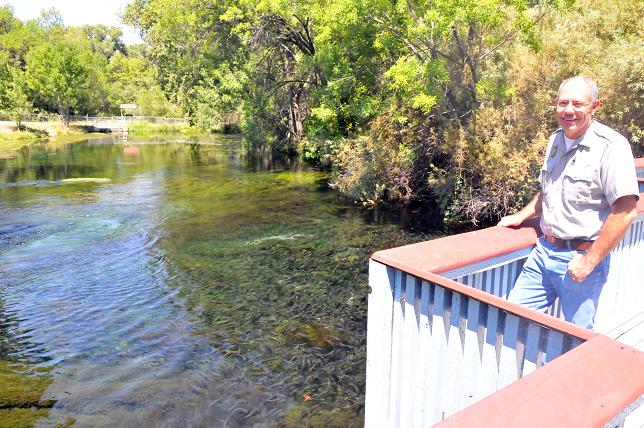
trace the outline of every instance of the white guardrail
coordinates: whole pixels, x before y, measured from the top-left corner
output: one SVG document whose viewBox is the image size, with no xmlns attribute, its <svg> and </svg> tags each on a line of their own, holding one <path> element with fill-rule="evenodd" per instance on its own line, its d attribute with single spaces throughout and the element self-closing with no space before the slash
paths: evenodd
<svg viewBox="0 0 644 428">
<path fill-rule="evenodd" d="M 512 229 L 496 227 L 375 253 L 370 262 L 370 286 L 368 322 L 367 376 L 365 422 L 366 427 L 428 427 L 511 384 L 600 333 L 619 333 L 619 325 L 641 313 L 644 307 L 644 204 L 640 201 L 638 207 L 640 214 L 611 255 L 611 271 L 601 296 L 595 323 L 596 332 L 585 330 L 556 318 L 520 307 L 505 301 L 538 234 L 535 228 Z M 550 313 L 558 314 L 556 306 Z"/>
</svg>

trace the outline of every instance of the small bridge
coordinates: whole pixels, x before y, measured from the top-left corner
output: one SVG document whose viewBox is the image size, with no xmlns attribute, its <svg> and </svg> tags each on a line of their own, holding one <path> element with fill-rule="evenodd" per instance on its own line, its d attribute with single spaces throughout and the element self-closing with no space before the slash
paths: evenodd
<svg viewBox="0 0 644 428">
<path fill-rule="evenodd" d="M 128 134 L 129 123 L 137 121 L 145 121 L 153 123 L 173 124 L 185 124 L 189 123 L 188 119 L 182 118 L 172 118 L 149 116 L 100 116 L 96 117 L 88 116 L 71 116 L 70 123 L 79 126 L 87 127 L 96 132 L 121 133 Z"/>
<path fill-rule="evenodd" d="M 93 127 L 95 132 L 122 133 L 128 133 L 128 121 L 127 117 L 123 116 L 114 116 L 112 117 L 90 117 L 86 118 L 81 125 L 89 126 Z M 82 123 L 74 122 L 75 124 L 80 125 Z"/>
</svg>

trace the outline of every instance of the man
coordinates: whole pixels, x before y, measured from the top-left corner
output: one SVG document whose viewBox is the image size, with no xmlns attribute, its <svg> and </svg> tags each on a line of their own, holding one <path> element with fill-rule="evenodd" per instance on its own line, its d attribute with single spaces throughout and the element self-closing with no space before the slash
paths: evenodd
<svg viewBox="0 0 644 428">
<path fill-rule="evenodd" d="M 540 225 L 543 233 L 528 258 L 508 300 L 539 310 L 544 310 L 559 296 L 565 320 L 592 330 L 599 295 L 608 275 L 610 252 L 622 238 L 629 225 L 637 216 L 636 206 L 639 194 L 633 156 L 628 142 L 622 135 L 593 119 L 600 104 L 596 83 L 589 78 L 577 76 L 565 80 L 560 86 L 556 101 L 556 117 L 560 128 L 551 135 L 540 177 L 542 189 L 529 204 L 516 214 L 502 217 L 499 226 L 517 226 L 527 219 L 541 215 Z"/>
</svg>

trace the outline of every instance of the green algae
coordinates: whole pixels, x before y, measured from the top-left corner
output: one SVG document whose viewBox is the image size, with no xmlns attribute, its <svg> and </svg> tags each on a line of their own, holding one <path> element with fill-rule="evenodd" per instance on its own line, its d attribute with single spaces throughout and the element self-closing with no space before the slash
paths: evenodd
<svg viewBox="0 0 644 428">
<path fill-rule="evenodd" d="M 23 408 L 36 407 L 47 408 L 52 406 L 56 402 L 49 400 L 45 400 L 41 401 L 41 397 L 52 381 L 50 374 L 50 369 L 42 368 L 33 368 L 23 364 L 4 362 L 0 362 L 0 391 L 0 408 Z"/>
<path fill-rule="evenodd" d="M 331 348 L 340 342 L 342 338 L 342 333 L 332 328 L 309 323 L 307 324 L 299 322 L 287 321 L 277 327 L 276 332 L 284 336 L 290 341 L 296 343 L 305 343 L 323 349 L 327 349 Z"/>
<path fill-rule="evenodd" d="M 43 394 L 52 382 L 49 368 L 37 368 L 24 364 L 13 363 L 0 361 L 0 427 L 32 427 L 41 418 L 47 416 L 48 410 L 57 402 L 54 400 L 42 399 Z"/>
<path fill-rule="evenodd" d="M 39 419 L 47 417 L 48 413 L 48 409 L 14 408 L 8 408 L 6 409 L 0 408 L 0 428 L 30 428 L 34 427 Z"/>
<path fill-rule="evenodd" d="M 87 183 L 97 183 L 99 184 L 110 183 L 112 180 L 108 178 L 100 178 L 82 177 L 79 177 L 75 178 L 68 178 L 60 180 L 63 184 Z"/>
</svg>

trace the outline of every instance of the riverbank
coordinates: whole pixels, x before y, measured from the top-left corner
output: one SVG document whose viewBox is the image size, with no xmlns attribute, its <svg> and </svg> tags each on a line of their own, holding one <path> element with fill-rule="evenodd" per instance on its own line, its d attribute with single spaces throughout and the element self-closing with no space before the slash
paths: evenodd
<svg viewBox="0 0 644 428">
<path fill-rule="evenodd" d="M 61 135 L 80 135 L 88 133 L 80 127 L 72 126 L 66 126 L 60 121 L 27 121 L 22 123 L 22 130 L 18 130 L 15 122 L 11 121 L 0 121 L 0 141 L 5 141 L 26 140 L 54 137 Z"/>
<path fill-rule="evenodd" d="M 66 127 L 62 122 L 58 121 L 35 121 L 23 122 L 23 130 L 18 130 L 15 123 L 10 121 L 0 121 L 0 158 L 14 157 L 16 152 L 26 146 L 54 139 L 58 142 L 69 143 L 79 141 L 92 136 L 104 136 L 108 134 L 96 132 L 88 132 L 89 127 L 81 125 L 71 125 Z M 151 137 L 170 135 L 171 134 L 184 136 L 188 138 L 201 137 L 207 134 L 187 124 L 152 123 L 147 121 L 133 121 L 128 124 L 128 135 Z"/>
<path fill-rule="evenodd" d="M 40 143 L 55 138 L 57 142 L 66 143 L 71 143 L 85 139 L 89 136 L 96 135 L 104 135 L 96 133 L 89 133 L 79 128 L 73 127 L 66 128 L 59 122 L 29 122 L 24 124 L 24 129 L 19 131 L 16 127 L 15 122 L 4 121 L 0 121 L 0 159 L 15 157 L 16 153 L 23 148 L 36 143 Z"/>
</svg>

